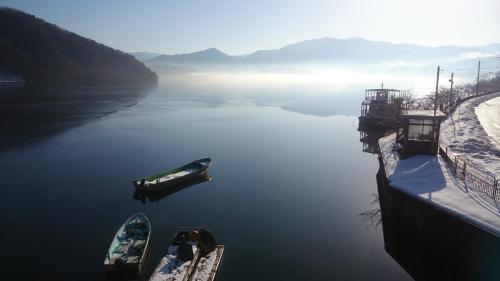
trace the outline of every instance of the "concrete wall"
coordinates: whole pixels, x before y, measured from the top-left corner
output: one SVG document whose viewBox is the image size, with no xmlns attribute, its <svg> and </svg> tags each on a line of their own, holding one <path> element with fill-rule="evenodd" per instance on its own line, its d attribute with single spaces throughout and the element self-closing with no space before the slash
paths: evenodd
<svg viewBox="0 0 500 281">
<path fill-rule="evenodd" d="M 385 175 L 384 169 L 379 169 L 377 176 L 378 189 L 380 201 L 385 248 L 388 253 L 416 280 L 500 280 L 500 238 L 447 212 L 443 209 L 437 208 L 419 199 L 390 186 Z"/>
</svg>

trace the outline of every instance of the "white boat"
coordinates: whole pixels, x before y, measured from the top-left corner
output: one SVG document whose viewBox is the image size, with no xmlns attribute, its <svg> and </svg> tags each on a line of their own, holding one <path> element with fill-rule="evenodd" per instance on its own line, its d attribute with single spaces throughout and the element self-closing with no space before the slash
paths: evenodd
<svg viewBox="0 0 500 281">
<path fill-rule="evenodd" d="M 140 274 L 144 266 L 149 246 L 149 240 L 151 232 L 151 226 L 149 221 L 145 214 L 141 213 L 136 213 L 124 222 L 116 234 L 105 257 L 104 264 L 107 271 L 135 271 Z"/>
<path fill-rule="evenodd" d="M 191 232 L 185 231 L 178 232 L 169 247 L 167 255 L 163 257 L 156 269 L 149 280 L 152 281 L 188 281 L 192 280 L 203 281 L 213 281 L 218 271 L 224 250 L 224 245 L 216 245 L 212 234 L 204 229 L 200 229 Z"/>
</svg>

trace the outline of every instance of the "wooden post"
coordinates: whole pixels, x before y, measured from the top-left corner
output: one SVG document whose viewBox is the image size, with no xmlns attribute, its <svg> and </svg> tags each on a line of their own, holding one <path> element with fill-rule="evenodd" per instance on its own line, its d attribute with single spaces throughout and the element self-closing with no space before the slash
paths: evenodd
<svg viewBox="0 0 500 281">
<path fill-rule="evenodd" d="M 435 140 L 436 130 L 435 132 L 436 123 L 435 125 L 436 119 L 437 106 L 438 94 L 439 77 L 440 73 L 440 66 L 438 66 L 437 69 L 437 73 L 436 88 L 435 97 L 434 110 L 433 123 L 432 134 L 433 132 L 432 149 L 434 150 L 432 154 L 434 155 L 435 151 L 436 139 Z M 439 135 L 439 130 L 438 133 Z"/>
<path fill-rule="evenodd" d="M 437 68 L 437 72 L 436 89 L 435 95 L 434 112 L 434 117 L 436 117 L 437 106 L 438 96 L 438 90 L 439 80 L 440 70 L 440 66 L 438 66 Z"/>
</svg>

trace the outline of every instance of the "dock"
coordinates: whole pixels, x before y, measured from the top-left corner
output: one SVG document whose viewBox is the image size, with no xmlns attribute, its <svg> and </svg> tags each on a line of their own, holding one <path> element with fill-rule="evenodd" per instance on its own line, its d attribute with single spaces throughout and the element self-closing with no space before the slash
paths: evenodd
<svg viewBox="0 0 500 281">
<path fill-rule="evenodd" d="M 392 134 L 379 140 L 379 147 L 381 162 L 381 167 L 390 187 L 396 189 L 424 202 L 449 214 L 494 234 L 500 238 L 500 207 L 497 201 L 489 195 L 456 176 L 455 172 L 443 156 L 439 155 L 434 156 L 430 155 L 415 155 L 406 159 L 400 159 L 399 154 L 391 148 L 396 139 L 396 134 Z"/>
<path fill-rule="evenodd" d="M 497 267 L 500 260 L 500 204 L 490 195 L 460 178 L 443 154 L 431 155 L 420 154 L 401 159 L 393 144 L 396 139 L 396 133 L 378 140 L 380 168 L 377 177 L 379 199 L 381 210 L 385 249 L 405 270 L 417 280 L 500 280 L 500 272 Z"/>
</svg>

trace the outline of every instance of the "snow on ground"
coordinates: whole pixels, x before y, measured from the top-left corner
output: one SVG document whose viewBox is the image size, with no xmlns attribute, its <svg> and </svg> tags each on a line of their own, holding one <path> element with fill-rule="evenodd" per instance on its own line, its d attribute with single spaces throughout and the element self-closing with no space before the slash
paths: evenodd
<svg viewBox="0 0 500 281">
<path fill-rule="evenodd" d="M 500 175 L 500 152 L 499 148 L 491 138 L 496 138 L 497 142 L 500 134 L 500 127 L 498 127 L 500 117 L 499 112 L 500 108 L 497 96 L 500 97 L 500 92 L 476 98 L 463 102 L 455 111 L 450 118 L 444 121 L 441 127 L 441 144 L 446 145 L 454 154 L 462 156 L 463 159 L 474 164 L 478 168 L 488 171 L 496 175 Z M 484 106 L 480 106 L 479 110 L 482 122 L 479 121 L 475 108 L 487 101 L 488 104 L 495 102 L 496 106 L 486 110 Z M 484 129 L 481 124 L 486 124 Z M 488 134 L 485 128 L 488 130 Z"/>
<path fill-rule="evenodd" d="M 500 97 L 496 97 L 482 103 L 476 108 L 475 113 L 481 124 L 484 129 L 497 149 L 500 149 Z"/>
<path fill-rule="evenodd" d="M 493 201 L 489 196 L 471 186 L 469 186 L 460 179 L 456 178 L 452 170 L 446 162 L 441 156 L 416 155 L 403 160 L 399 160 L 399 155 L 393 151 L 392 146 L 395 140 L 395 134 L 380 139 L 379 143 L 381 155 L 389 182 L 391 186 L 441 209 L 495 234 L 500 236 L 500 206 Z"/>
</svg>

